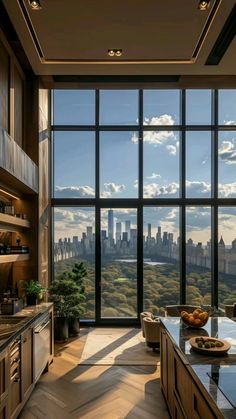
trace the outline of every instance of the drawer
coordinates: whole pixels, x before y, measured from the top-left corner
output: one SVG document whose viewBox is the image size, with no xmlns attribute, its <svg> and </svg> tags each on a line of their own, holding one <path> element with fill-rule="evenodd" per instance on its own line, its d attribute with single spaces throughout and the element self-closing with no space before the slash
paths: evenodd
<svg viewBox="0 0 236 419">
<path fill-rule="evenodd" d="M 191 418 L 194 419 L 200 419 L 204 418 L 211 419 L 219 419 L 219 416 L 215 414 L 214 413 L 209 406 L 207 402 L 194 383 L 192 383 L 192 413 Z"/>
</svg>

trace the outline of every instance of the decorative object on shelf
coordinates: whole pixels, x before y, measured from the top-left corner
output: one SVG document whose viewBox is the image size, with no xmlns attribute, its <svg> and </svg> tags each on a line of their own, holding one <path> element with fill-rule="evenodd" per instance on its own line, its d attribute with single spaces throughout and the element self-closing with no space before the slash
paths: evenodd
<svg viewBox="0 0 236 419">
<path fill-rule="evenodd" d="M 55 323 L 55 340 L 62 341 L 67 340 L 69 335 L 77 335 L 79 332 L 79 317 L 86 311 L 83 304 L 85 301 L 85 289 L 83 282 L 84 277 L 87 276 L 87 271 L 82 262 L 75 264 L 72 271 L 66 271 L 61 274 L 54 280 L 49 288 L 50 300 L 54 303 Z"/>
<path fill-rule="evenodd" d="M 24 281 L 24 286 L 26 298 L 26 301 L 28 306 L 32 305 L 36 305 L 39 300 L 42 299 L 42 295 L 45 290 L 40 283 L 36 280 L 32 280 L 28 281 Z"/>
<path fill-rule="evenodd" d="M 200 328 L 206 325 L 207 322 L 209 318 L 209 312 L 204 311 L 200 308 L 195 310 L 191 313 L 185 312 L 187 311 L 182 311 L 180 315 L 183 322 L 186 326 L 194 328 Z"/>
<path fill-rule="evenodd" d="M 218 339 L 211 337 L 206 337 L 200 336 L 198 337 L 194 337 L 189 340 L 189 342 L 191 346 L 195 351 L 205 355 L 210 355 L 217 356 L 224 355 L 227 353 L 231 346 L 226 340 L 222 339 Z"/>
</svg>

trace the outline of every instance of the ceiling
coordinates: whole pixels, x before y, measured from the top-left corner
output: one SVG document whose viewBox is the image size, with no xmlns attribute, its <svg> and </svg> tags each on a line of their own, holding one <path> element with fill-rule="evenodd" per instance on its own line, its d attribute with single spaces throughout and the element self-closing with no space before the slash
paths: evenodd
<svg viewBox="0 0 236 419">
<path fill-rule="evenodd" d="M 42 9 L 38 11 L 31 11 L 28 0 L 2 0 L 35 74 L 42 75 L 172 75 L 236 75 L 236 40 L 234 26 L 225 25 L 230 14 L 235 4 L 235 0 L 211 0 L 209 9 L 201 12 L 198 8 L 198 0 L 118 0 L 41 0 Z M 217 65 L 206 65 L 207 60 L 220 34 L 223 48 L 223 57 Z M 114 48 L 123 49 L 122 57 L 108 57 L 107 51 Z M 226 36 L 221 32 L 224 25 L 227 36 L 231 35 L 229 42 L 225 42 Z"/>
</svg>

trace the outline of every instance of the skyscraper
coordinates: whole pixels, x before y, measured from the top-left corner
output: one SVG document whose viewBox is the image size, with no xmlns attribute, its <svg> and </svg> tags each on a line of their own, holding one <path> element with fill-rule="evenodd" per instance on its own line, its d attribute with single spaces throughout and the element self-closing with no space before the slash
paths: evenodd
<svg viewBox="0 0 236 419">
<path fill-rule="evenodd" d="M 92 227 L 91 226 L 87 226 L 87 237 L 90 239 L 92 239 Z"/>
<path fill-rule="evenodd" d="M 151 224 L 148 224 L 148 234 L 147 236 L 150 240 L 151 238 Z"/>
<path fill-rule="evenodd" d="M 128 240 L 130 240 L 130 232 L 131 224 L 130 220 L 126 220 L 128 221 L 125 221 L 125 231 L 127 234 Z"/>
<path fill-rule="evenodd" d="M 109 239 L 113 239 L 114 235 L 114 217 L 113 210 L 109 209 L 111 210 L 108 210 L 108 237 Z"/>
<path fill-rule="evenodd" d="M 121 240 L 122 227 L 121 222 L 117 222 L 116 225 L 116 242 Z"/>
</svg>

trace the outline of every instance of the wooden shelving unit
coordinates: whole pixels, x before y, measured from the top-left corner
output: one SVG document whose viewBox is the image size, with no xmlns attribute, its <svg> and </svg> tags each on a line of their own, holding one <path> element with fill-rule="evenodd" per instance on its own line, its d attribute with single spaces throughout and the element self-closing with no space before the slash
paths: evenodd
<svg viewBox="0 0 236 419">
<path fill-rule="evenodd" d="M 5 225 L 4 226 L 8 225 L 17 227 L 26 228 L 30 228 L 30 222 L 27 220 L 26 220 L 9 215 L 1 213 L 0 214 L 0 230 L 1 228 L 1 224 Z"/>
<path fill-rule="evenodd" d="M 6 263 L 19 262 L 29 260 L 29 255 L 28 253 L 26 254 L 16 254 L 0 255 L 0 264 Z"/>
</svg>

